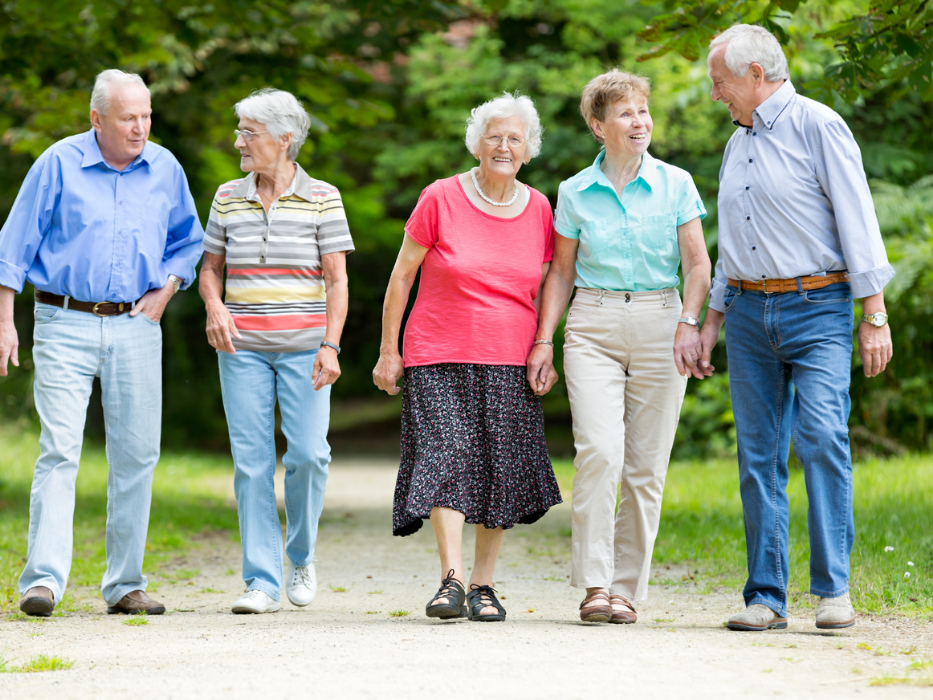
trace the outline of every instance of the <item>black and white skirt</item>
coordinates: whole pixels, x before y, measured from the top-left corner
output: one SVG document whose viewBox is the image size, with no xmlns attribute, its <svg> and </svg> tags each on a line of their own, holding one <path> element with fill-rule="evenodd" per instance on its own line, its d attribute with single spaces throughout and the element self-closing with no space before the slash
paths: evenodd
<svg viewBox="0 0 933 700">
<path fill-rule="evenodd" d="M 396 485 L 393 514 L 393 535 L 406 536 L 417 532 L 435 507 L 445 507 L 464 513 L 466 523 L 508 528 L 537 521 L 552 506 L 562 501 L 546 448 L 541 400 L 528 385 L 524 366 L 446 363 L 406 368 L 402 395 L 401 463 Z"/>
</svg>

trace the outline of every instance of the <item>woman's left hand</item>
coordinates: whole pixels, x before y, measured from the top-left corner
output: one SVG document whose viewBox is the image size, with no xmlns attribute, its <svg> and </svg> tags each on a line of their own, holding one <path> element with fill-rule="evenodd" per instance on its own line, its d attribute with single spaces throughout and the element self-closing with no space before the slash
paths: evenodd
<svg viewBox="0 0 933 700">
<path fill-rule="evenodd" d="M 692 376 L 698 379 L 702 379 L 713 374 L 709 371 L 705 372 L 699 367 L 699 362 L 702 357 L 702 345 L 698 328 L 684 323 L 678 323 L 673 350 L 675 363 L 681 376 Z"/>
<path fill-rule="evenodd" d="M 314 389 L 317 391 L 323 387 L 334 383 L 339 377 L 341 373 L 337 353 L 334 349 L 327 346 L 322 346 L 317 353 L 313 368 Z"/>
</svg>

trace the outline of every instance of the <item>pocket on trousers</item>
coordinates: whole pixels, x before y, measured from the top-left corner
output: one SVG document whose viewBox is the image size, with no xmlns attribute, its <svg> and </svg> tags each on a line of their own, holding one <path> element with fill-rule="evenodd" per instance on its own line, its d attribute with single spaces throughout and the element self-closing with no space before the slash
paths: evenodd
<svg viewBox="0 0 933 700">
<path fill-rule="evenodd" d="M 160 327 L 160 322 L 153 320 L 146 315 L 145 312 L 140 312 L 138 315 L 151 325 L 158 327 Z"/>
<path fill-rule="evenodd" d="M 35 306 L 34 311 L 34 323 L 37 325 L 43 324 L 52 321 L 63 310 L 59 307 L 44 304 Z"/>
<path fill-rule="evenodd" d="M 819 289 L 806 290 L 803 295 L 806 301 L 811 304 L 822 304 L 847 303 L 852 301 L 851 288 L 848 283 L 835 283 Z"/>
<path fill-rule="evenodd" d="M 733 306 L 738 295 L 738 290 L 732 286 L 727 286 L 724 292 L 723 301 L 724 313 L 728 312 Z"/>
</svg>

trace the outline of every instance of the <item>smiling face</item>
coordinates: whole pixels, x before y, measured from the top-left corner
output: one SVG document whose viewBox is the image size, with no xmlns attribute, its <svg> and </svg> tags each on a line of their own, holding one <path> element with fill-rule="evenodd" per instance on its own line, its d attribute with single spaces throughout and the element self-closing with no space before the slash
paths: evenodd
<svg viewBox="0 0 933 700">
<path fill-rule="evenodd" d="M 142 152 L 149 136 L 151 125 L 151 105 L 148 93 L 138 85 L 112 85 L 109 103 L 106 115 L 92 109 L 90 115 L 102 155 L 109 164 L 121 170 L 134 161 Z"/>
<path fill-rule="evenodd" d="M 647 150 L 651 140 L 653 125 L 647 102 L 641 95 L 635 94 L 630 99 L 617 101 L 607 109 L 604 122 L 594 118 L 591 125 L 594 134 L 604 141 L 609 158 L 629 158 L 643 155 Z"/>
<path fill-rule="evenodd" d="M 762 80 L 762 70 L 759 64 L 753 62 L 742 78 L 735 77 L 725 63 L 725 55 L 728 44 L 715 48 L 708 56 L 708 73 L 712 82 L 711 99 L 721 102 L 726 105 L 733 120 L 748 127 L 753 124 L 753 111 L 763 102 L 759 93 Z"/>
<path fill-rule="evenodd" d="M 476 156 L 480 162 L 480 167 L 485 177 L 506 180 L 514 178 L 523 164 L 526 160 L 527 145 L 524 122 L 517 115 L 505 118 L 489 120 L 483 135 L 480 139 Z M 499 145 L 492 145 L 486 142 L 486 137 L 497 135 L 503 137 Z M 521 140 L 521 145 L 517 146 L 508 143 L 511 136 Z"/>
</svg>

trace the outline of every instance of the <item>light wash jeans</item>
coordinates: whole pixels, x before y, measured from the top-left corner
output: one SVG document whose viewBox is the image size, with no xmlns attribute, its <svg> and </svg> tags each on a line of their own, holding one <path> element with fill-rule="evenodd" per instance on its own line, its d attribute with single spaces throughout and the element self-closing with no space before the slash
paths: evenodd
<svg viewBox="0 0 933 700">
<path fill-rule="evenodd" d="M 102 594 L 109 605 L 116 605 L 128 592 L 147 589 L 147 580 L 142 571 L 149 516 L 153 473 L 159 458 L 162 392 L 161 381 L 162 328 L 141 314 L 101 318 L 92 314 L 36 303 L 33 354 L 35 368 L 34 397 L 41 424 L 40 449 L 31 491 L 27 563 L 19 581 L 21 593 L 35 586 L 49 587 L 58 603 L 65 591 L 72 561 L 75 490 L 88 403 L 95 375 L 100 377 L 106 432 L 106 452 L 109 465 L 106 535 L 107 568 L 102 581 Z"/>
<path fill-rule="evenodd" d="M 312 371 L 317 351 L 269 353 L 241 350 L 234 354 L 218 353 L 223 398 L 235 468 L 234 487 L 237 501 L 243 558 L 243 578 L 249 590 L 258 589 L 279 601 L 283 582 L 282 534 L 274 488 L 276 453 L 274 438 L 276 399 L 282 416 L 281 428 L 287 440 L 287 450 L 282 460 L 285 468 L 284 493 L 286 520 L 285 553 L 294 566 L 307 566 L 312 562 L 330 460 L 330 449 L 326 439 L 329 422 L 331 386 L 326 386 L 317 391 L 313 389 Z"/>
<path fill-rule="evenodd" d="M 850 407 L 849 391 L 852 353 L 853 303 L 849 283 L 837 283 L 818 290 L 767 295 L 728 287 L 724 296 L 726 337 L 732 400 L 737 432 L 740 487 L 744 512 L 749 576 L 744 591 L 746 605 L 762 603 L 784 617 L 787 611 L 789 501 L 786 492 L 788 477 L 787 460 L 791 441 L 804 469 L 809 503 L 808 522 L 810 545 L 810 594 L 833 598 L 849 591 L 849 556 L 853 545 L 852 472 L 847 423 Z"/>
</svg>

